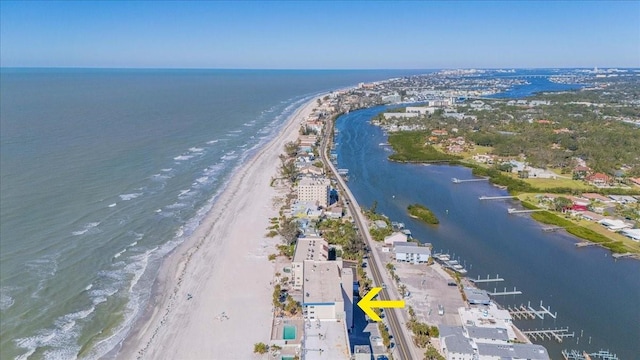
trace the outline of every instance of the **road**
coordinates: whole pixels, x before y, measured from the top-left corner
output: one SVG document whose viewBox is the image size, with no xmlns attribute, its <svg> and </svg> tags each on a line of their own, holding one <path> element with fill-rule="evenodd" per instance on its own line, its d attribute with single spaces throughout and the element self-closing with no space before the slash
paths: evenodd
<svg viewBox="0 0 640 360">
<path fill-rule="evenodd" d="M 322 160 L 331 170 L 336 176 L 340 192 L 349 203 L 348 206 L 356 225 L 366 241 L 367 246 L 371 249 L 370 253 L 369 262 L 370 268 L 373 275 L 373 282 L 375 286 L 381 286 L 384 284 L 394 285 L 388 276 L 384 269 L 384 265 L 374 247 L 374 241 L 368 230 L 367 222 L 360 210 L 358 203 L 346 184 L 343 178 L 339 176 L 337 170 L 329 158 L 326 150 L 331 128 L 334 125 L 329 121 L 329 129 L 325 129 L 325 135 L 322 140 L 321 149 Z M 411 340 L 411 336 L 406 334 L 407 329 L 401 326 L 399 319 L 401 310 L 397 309 L 384 309 L 385 316 L 401 359 L 410 360 L 418 357 L 412 356 L 411 346 L 407 343 L 407 339 Z M 400 297 L 392 298 L 389 297 L 388 289 L 383 289 L 380 293 L 379 298 L 383 300 L 398 300 Z"/>
</svg>

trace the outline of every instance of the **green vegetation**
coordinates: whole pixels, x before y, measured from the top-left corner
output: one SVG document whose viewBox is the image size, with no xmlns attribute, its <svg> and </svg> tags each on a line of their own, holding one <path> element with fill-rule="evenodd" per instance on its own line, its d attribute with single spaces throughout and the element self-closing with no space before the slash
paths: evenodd
<svg viewBox="0 0 640 360">
<path fill-rule="evenodd" d="M 569 220 L 563 218 L 548 211 L 543 211 L 541 212 L 536 212 L 531 214 L 532 218 L 540 222 L 551 225 L 559 226 L 565 228 L 567 232 L 577 237 L 599 244 L 615 253 L 624 253 L 630 250 L 620 241 L 615 241 L 606 236 L 595 231 L 576 224 Z"/>
<path fill-rule="evenodd" d="M 265 354 L 269 351 L 269 347 L 268 345 L 261 342 L 259 343 L 254 344 L 254 353 L 261 354 L 261 355 Z"/>
<path fill-rule="evenodd" d="M 395 153 L 389 156 L 389 159 L 402 162 L 439 162 L 456 160 L 460 160 L 462 157 L 446 154 L 429 145 L 424 145 L 429 133 L 422 131 L 416 131 L 414 132 L 406 131 L 404 132 L 396 132 L 390 134 L 388 140 Z"/>
<path fill-rule="evenodd" d="M 407 324 L 408 328 L 413 332 L 414 336 L 414 342 L 419 348 L 424 348 L 430 344 L 430 337 L 439 337 L 439 329 L 435 326 L 430 326 L 424 323 L 418 321 L 415 315 L 415 311 L 410 306 L 408 312 L 410 316 L 410 320 Z"/>
<path fill-rule="evenodd" d="M 391 344 L 391 337 L 389 332 L 388 329 L 385 324 L 381 321 L 382 322 L 378 322 L 378 325 L 382 340 L 383 340 L 383 345 L 387 348 L 389 348 Z"/>
<path fill-rule="evenodd" d="M 364 243 L 351 223 L 341 220 L 336 220 L 326 219 L 319 222 L 317 226 L 323 236 L 330 245 L 338 245 L 342 247 L 342 258 L 351 260 L 361 258 L 364 251 Z"/>
<path fill-rule="evenodd" d="M 437 350 L 433 345 L 429 344 L 425 353 L 424 358 L 426 360 L 445 360 L 445 359 Z"/>
<path fill-rule="evenodd" d="M 269 254 L 268 256 L 268 260 L 271 261 L 272 261 L 276 260 L 277 256 L 276 254 Z"/>
<path fill-rule="evenodd" d="M 439 221 L 432 211 L 426 207 L 422 205 L 418 204 L 412 204 L 407 207 L 409 214 L 413 217 L 423 221 L 428 224 L 439 224 Z"/>
</svg>

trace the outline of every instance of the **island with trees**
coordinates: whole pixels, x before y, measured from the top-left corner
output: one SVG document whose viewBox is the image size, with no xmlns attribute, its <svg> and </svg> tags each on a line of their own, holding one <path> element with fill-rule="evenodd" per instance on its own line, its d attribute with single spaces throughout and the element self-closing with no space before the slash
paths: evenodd
<svg viewBox="0 0 640 360">
<path fill-rule="evenodd" d="M 434 225 L 439 224 L 439 220 L 431 210 L 424 206 L 420 204 L 410 204 L 407 208 L 409 215 L 413 218 L 418 219 L 428 224 Z"/>
</svg>

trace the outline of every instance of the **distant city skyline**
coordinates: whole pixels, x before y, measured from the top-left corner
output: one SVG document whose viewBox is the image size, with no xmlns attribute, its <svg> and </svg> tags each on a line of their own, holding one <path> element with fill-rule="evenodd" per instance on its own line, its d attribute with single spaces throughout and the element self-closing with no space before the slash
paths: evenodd
<svg viewBox="0 0 640 360">
<path fill-rule="evenodd" d="M 0 6 L 0 67 L 186 68 L 273 69 L 416 69 L 471 68 L 640 67 L 640 1 L 536 2 L 469 1 L 425 2 L 171 2 L 69 2 L 1 1 Z"/>
</svg>

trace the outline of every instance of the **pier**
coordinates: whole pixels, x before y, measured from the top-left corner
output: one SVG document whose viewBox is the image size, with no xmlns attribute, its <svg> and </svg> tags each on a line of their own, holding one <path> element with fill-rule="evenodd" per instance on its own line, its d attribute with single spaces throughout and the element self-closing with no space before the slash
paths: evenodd
<svg viewBox="0 0 640 360">
<path fill-rule="evenodd" d="M 562 343 L 563 339 L 567 337 L 574 337 L 576 333 L 569 333 L 567 328 L 555 328 L 557 329 L 537 330 L 533 330 L 521 331 L 531 339 L 532 338 L 535 340 L 551 340 L 555 339 L 557 342 Z"/>
<path fill-rule="evenodd" d="M 544 227 L 543 226 L 542 231 L 547 232 L 554 232 L 563 229 L 563 227 L 557 226 L 547 226 L 549 227 Z"/>
<path fill-rule="evenodd" d="M 601 350 L 597 352 L 588 354 L 585 351 L 581 352 L 574 350 L 562 350 L 562 354 L 565 360 L 586 360 L 594 358 L 597 358 L 605 360 L 618 360 L 617 355 L 612 353 L 607 350 Z"/>
<path fill-rule="evenodd" d="M 542 319 L 547 315 L 555 320 L 557 317 L 557 312 L 552 314 L 549 307 L 544 307 L 541 300 L 540 305 L 540 310 L 537 310 L 531 307 L 530 302 L 528 303 L 526 307 L 523 305 L 517 306 L 513 308 L 506 307 L 510 314 L 518 319 L 533 319 L 537 318 Z"/>
<path fill-rule="evenodd" d="M 575 244 L 576 247 L 582 247 L 595 246 L 599 245 L 597 243 L 589 242 L 580 242 Z"/>
<path fill-rule="evenodd" d="M 507 295 L 519 295 L 523 292 L 516 290 L 516 287 L 514 287 L 513 291 L 507 291 L 506 287 L 505 286 L 504 290 L 499 292 L 494 288 L 494 292 L 487 293 L 492 296 Z"/>
<path fill-rule="evenodd" d="M 544 209 L 533 209 L 517 210 L 514 208 L 510 208 L 507 210 L 509 214 L 525 213 L 529 213 L 543 211 L 547 211 Z"/>
<path fill-rule="evenodd" d="M 486 279 L 480 279 L 480 277 L 479 275 L 477 279 L 471 279 L 469 280 L 474 283 L 478 283 L 497 282 L 504 281 L 504 279 L 503 278 L 499 278 L 499 277 L 496 273 L 496 277 L 494 278 L 490 278 L 490 276 L 488 274 Z"/>
<path fill-rule="evenodd" d="M 452 182 L 456 184 L 467 182 L 488 181 L 488 178 L 480 178 L 468 179 L 464 179 L 452 178 Z"/>
<path fill-rule="evenodd" d="M 635 254 L 627 252 L 629 253 L 615 253 L 611 256 L 616 259 L 622 258 L 635 256 L 633 255 Z"/>
<path fill-rule="evenodd" d="M 509 199 L 516 198 L 516 196 L 481 196 L 480 195 L 479 200 L 496 200 Z"/>
<path fill-rule="evenodd" d="M 348 169 L 337 169 L 338 175 L 348 175 L 349 171 Z"/>
</svg>

